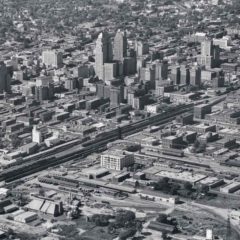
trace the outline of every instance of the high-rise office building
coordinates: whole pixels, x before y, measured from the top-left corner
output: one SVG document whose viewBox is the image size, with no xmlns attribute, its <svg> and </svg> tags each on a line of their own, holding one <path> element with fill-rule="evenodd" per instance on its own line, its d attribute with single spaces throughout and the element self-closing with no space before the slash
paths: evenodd
<svg viewBox="0 0 240 240">
<path fill-rule="evenodd" d="M 201 45 L 201 55 L 206 56 L 212 56 L 213 54 L 213 42 L 210 40 L 206 40 L 202 42 Z"/>
<path fill-rule="evenodd" d="M 99 98 L 108 99 L 110 98 L 110 92 L 111 86 L 109 85 L 107 85 L 103 82 L 98 83 L 96 85 L 96 89 L 97 95 Z"/>
<path fill-rule="evenodd" d="M 149 53 L 149 47 L 147 43 L 140 41 L 136 41 L 135 44 L 135 48 L 137 55 L 137 57 L 140 57 L 144 55 Z"/>
<path fill-rule="evenodd" d="M 9 92 L 11 89 L 10 82 L 11 84 L 11 77 L 7 68 L 7 67 L 4 62 L 0 62 L 0 92 Z"/>
<path fill-rule="evenodd" d="M 157 60 L 154 65 L 155 69 L 155 78 L 156 80 L 162 82 L 160 81 L 167 80 L 168 78 L 168 63 L 167 61 L 163 61 L 161 62 L 158 60 Z"/>
<path fill-rule="evenodd" d="M 125 76 L 133 74 L 137 73 L 136 72 L 136 59 L 133 57 L 126 57 L 125 59 L 124 57 L 123 68 L 123 73 Z"/>
<path fill-rule="evenodd" d="M 69 78 L 65 80 L 65 82 L 64 86 L 66 89 L 71 91 L 77 88 L 77 79 L 75 78 Z"/>
<path fill-rule="evenodd" d="M 140 80 L 144 82 L 149 82 L 154 83 L 155 77 L 155 69 L 154 69 L 151 67 L 147 67 L 145 68 L 141 68 L 140 71 Z"/>
<path fill-rule="evenodd" d="M 214 46 L 212 40 L 207 39 L 201 43 L 201 54 L 197 56 L 197 60 L 198 64 L 203 65 L 205 65 L 207 69 L 217 67 L 219 64 L 219 55 L 220 50 L 219 46 Z"/>
<path fill-rule="evenodd" d="M 51 77 L 45 76 L 43 76 L 36 79 L 35 96 L 36 99 L 41 102 L 41 101 L 48 100 L 52 100 L 54 97 L 54 87 L 53 82 Z"/>
<path fill-rule="evenodd" d="M 104 78 L 104 63 L 108 63 L 112 61 L 112 46 L 111 39 L 107 32 L 105 31 L 101 33 L 100 33 L 98 37 L 96 42 L 95 55 L 95 72 L 98 77 L 103 80 Z"/>
<path fill-rule="evenodd" d="M 110 93 L 110 102 L 111 106 L 116 107 L 120 105 L 120 104 L 123 100 L 123 96 L 124 92 L 122 91 L 124 91 L 123 86 L 111 86 Z"/>
<path fill-rule="evenodd" d="M 180 68 L 180 75 L 181 73 L 180 78 L 180 84 L 185 85 L 189 85 L 190 81 L 190 74 L 189 67 L 184 65 L 183 64 Z"/>
<path fill-rule="evenodd" d="M 123 61 L 123 58 L 127 56 L 127 41 L 126 32 L 122 32 L 121 30 L 118 30 L 116 34 L 114 39 L 113 50 L 113 60 L 122 61 Z"/>
<path fill-rule="evenodd" d="M 61 52 L 54 50 L 44 50 L 42 54 L 42 60 L 44 64 L 48 67 L 50 66 L 53 67 L 58 68 L 62 67 L 63 63 L 63 57 Z"/>
<path fill-rule="evenodd" d="M 103 79 L 108 85 L 110 84 L 109 81 L 114 79 L 117 75 L 117 64 L 115 63 L 105 63 L 104 66 L 104 79 Z"/>
<path fill-rule="evenodd" d="M 193 86 L 198 86 L 198 88 L 201 84 L 201 68 L 199 67 L 192 67 L 194 68 L 190 69 L 190 84 Z"/>
<path fill-rule="evenodd" d="M 174 66 L 171 71 L 171 80 L 174 82 L 172 83 L 176 85 L 180 84 L 180 76 L 181 78 L 180 66 Z"/>
</svg>

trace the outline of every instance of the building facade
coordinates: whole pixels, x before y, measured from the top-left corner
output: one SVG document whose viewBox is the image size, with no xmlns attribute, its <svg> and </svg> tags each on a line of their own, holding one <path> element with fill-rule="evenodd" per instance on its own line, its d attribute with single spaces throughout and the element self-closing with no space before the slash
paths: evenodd
<svg viewBox="0 0 240 240">
<path fill-rule="evenodd" d="M 121 170 L 125 167 L 132 166 L 130 165 L 134 164 L 134 156 L 132 155 L 116 154 L 111 153 L 107 154 L 101 155 L 101 167 L 103 167 L 109 169 L 116 170 L 120 171 Z"/>
</svg>

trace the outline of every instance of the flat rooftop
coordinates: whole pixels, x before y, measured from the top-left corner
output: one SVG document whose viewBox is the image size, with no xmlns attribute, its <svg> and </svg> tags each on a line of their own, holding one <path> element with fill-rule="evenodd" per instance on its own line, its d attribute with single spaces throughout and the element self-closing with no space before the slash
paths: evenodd
<svg viewBox="0 0 240 240">
<path fill-rule="evenodd" d="M 161 171 L 154 175 L 161 177 L 166 177 L 177 180 L 182 181 L 187 181 L 193 183 L 195 183 L 206 178 L 206 175 L 196 173 L 192 173 L 187 171 L 177 172 L 165 171 Z"/>
<path fill-rule="evenodd" d="M 188 172 L 190 171 L 184 171 L 179 169 L 175 169 L 165 168 L 154 166 L 142 171 L 146 174 L 151 174 L 159 177 L 162 178 L 166 177 L 169 178 L 176 180 L 183 181 L 189 181 L 187 182 L 195 183 L 207 178 L 207 176 L 203 174 Z"/>
<path fill-rule="evenodd" d="M 200 181 L 201 184 L 212 184 L 216 182 L 221 181 L 216 177 L 208 177 Z"/>
<path fill-rule="evenodd" d="M 240 182 L 233 182 L 229 184 L 222 187 L 221 189 L 228 190 L 229 190 L 238 186 L 240 186 Z"/>
</svg>

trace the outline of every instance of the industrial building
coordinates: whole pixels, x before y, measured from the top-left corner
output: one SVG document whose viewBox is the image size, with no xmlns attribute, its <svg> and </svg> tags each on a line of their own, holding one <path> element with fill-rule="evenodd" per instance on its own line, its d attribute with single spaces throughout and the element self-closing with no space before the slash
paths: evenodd
<svg viewBox="0 0 240 240">
<path fill-rule="evenodd" d="M 125 154 L 124 152 L 120 151 L 116 151 L 115 153 L 113 152 L 106 152 L 105 154 L 101 155 L 101 167 L 113 170 L 117 170 L 119 171 L 126 167 L 128 167 L 134 164 L 134 156 L 132 155 Z"/>
</svg>

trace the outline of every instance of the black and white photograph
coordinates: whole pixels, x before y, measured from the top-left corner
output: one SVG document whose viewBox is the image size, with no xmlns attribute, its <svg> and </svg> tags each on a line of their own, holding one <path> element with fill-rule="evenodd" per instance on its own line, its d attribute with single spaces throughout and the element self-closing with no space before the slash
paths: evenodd
<svg viewBox="0 0 240 240">
<path fill-rule="evenodd" d="M 0 0 L 0 239 L 7 240 L 240 240 L 240 0 Z"/>
</svg>

